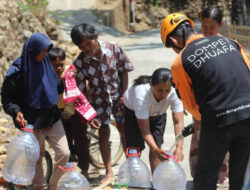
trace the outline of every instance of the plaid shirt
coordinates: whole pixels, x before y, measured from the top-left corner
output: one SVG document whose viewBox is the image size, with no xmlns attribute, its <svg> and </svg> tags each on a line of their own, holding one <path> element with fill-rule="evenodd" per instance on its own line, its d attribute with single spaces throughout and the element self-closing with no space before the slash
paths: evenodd
<svg viewBox="0 0 250 190">
<path fill-rule="evenodd" d="M 121 82 L 120 73 L 132 71 L 134 68 L 132 64 L 126 55 L 116 42 L 110 42 L 98 41 L 100 46 L 101 52 L 101 59 L 97 60 L 96 58 L 88 56 L 81 52 L 74 62 L 77 69 L 76 81 L 79 89 L 87 96 L 86 80 L 88 81 L 90 86 L 89 93 L 90 95 L 89 100 L 97 112 L 98 114 L 98 118 L 102 124 L 110 124 L 110 115 L 113 114 L 115 115 L 113 107 L 118 107 L 118 101 L 121 96 Z"/>
</svg>

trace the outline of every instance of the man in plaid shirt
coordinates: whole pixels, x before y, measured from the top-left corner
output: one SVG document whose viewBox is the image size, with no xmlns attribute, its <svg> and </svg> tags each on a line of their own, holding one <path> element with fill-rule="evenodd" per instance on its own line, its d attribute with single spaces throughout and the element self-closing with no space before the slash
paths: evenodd
<svg viewBox="0 0 250 190">
<path fill-rule="evenodd" d="M 77 69 L 76 80 L 78 87 L 86 96 L 89 95 L 88 99 L 97 112 L 98 114 L 97 119 L 100 123 L 99 135 L 100 137 L 99 141 L 101 154 L 106 168 L 106 177 L 100 182 L 102 183 L 113 177 L 113 172 L 111 166 L 111 149 L 109 144 L 110 130 L 109 126 L 111 113 L 114 117 L 122 138 L 123 146 L 125 148 L 123 108 L 123 94 L 127 88 L 128 84 L 128 72 L 133 70 L 134 68 L 130 61 L 119 45 L 114 42 L 99 41 L 97 32 L 93 26 L 87 23 L 83 23 L 73 27 L 71 31 L 71 37 L 73 42 L 81 51 L 81 52 L 73 63 Z M 89 89 L 86 88 L 86 80 L 89 84 Z"/>
</svg>

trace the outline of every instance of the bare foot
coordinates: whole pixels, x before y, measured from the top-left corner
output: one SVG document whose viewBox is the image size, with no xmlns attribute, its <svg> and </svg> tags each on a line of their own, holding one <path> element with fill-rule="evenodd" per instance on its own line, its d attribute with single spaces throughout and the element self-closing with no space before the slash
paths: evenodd
<svg viewBox="0 0 250 190">
<path fill-rule="evenodd" d="M 105 183 L 106 185 L 106 183 L 109 184 L 113 182 L 113 174 L 106 174 L 106 176 L 102 179 L 100 183 L 103 184 Z"/>
<path fill-rule="evenodd" d="M 81 171 L 81 174 L 87 179 L 89 179 L 88 171 Z"/>
</svg>

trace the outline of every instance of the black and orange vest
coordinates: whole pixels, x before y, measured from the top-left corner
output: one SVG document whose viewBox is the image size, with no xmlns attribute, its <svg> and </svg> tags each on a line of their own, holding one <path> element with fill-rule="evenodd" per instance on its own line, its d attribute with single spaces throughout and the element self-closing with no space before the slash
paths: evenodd
<svg viewBox="0 0 250 190">
<path fill-rule="evenodd" d="M 184 106 L 196 119 L 202 119 L 203 122 L 208 122 L 216 125 L 220 127 L 232 124 L 245 119 L 250 118 L 250 61 L 246 54 L 238 43 L 232 40 L 222 36 L 217 36 L 203 37 L 199 35 L 195 35 L 188 41 L 186 46 L 173 63 L 171 69 L 175 86 L 179 93 L 183 102 Z"/>
</svg>

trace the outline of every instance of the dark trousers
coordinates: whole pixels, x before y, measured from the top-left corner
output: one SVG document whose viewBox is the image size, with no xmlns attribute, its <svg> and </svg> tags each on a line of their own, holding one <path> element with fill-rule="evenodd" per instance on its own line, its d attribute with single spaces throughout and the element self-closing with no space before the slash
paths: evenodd
<svg viewBox="0 0 250 190">
<path fill-rule="evenodd" d="M 67 120 L 63 119 L 62 120 L 64 127 L 69 146 L 70 151 L 71 153 L 76 155 L 78 159 L 78 164 L 79 168 L 83 171 L 87 171 L 89 167 L 89 163 L 90 159 L 89 154 L 89 141 L 86 136 L 87 132 L 87 125 L 81 121 L 80 115 L 77 113 Z"/>
<path fill-rule="evenodd" d="M 229 168 L 229 176 L 230 190 L 241 190 L 243 186 L 244 175 L 246 170 L 247 165 L 250 153 L 250 119 L 248 119 L 225 127 L 219 128 L 213 125 L 206 124 L 202 122 L 200 141 L 199 146 L 198 161 L 194 179 L 194 190 L 216 190 L 216 185 L 218 177 L 218 173 L 221 165 L 228 150 L 230 155 Z"/>
</svg>

